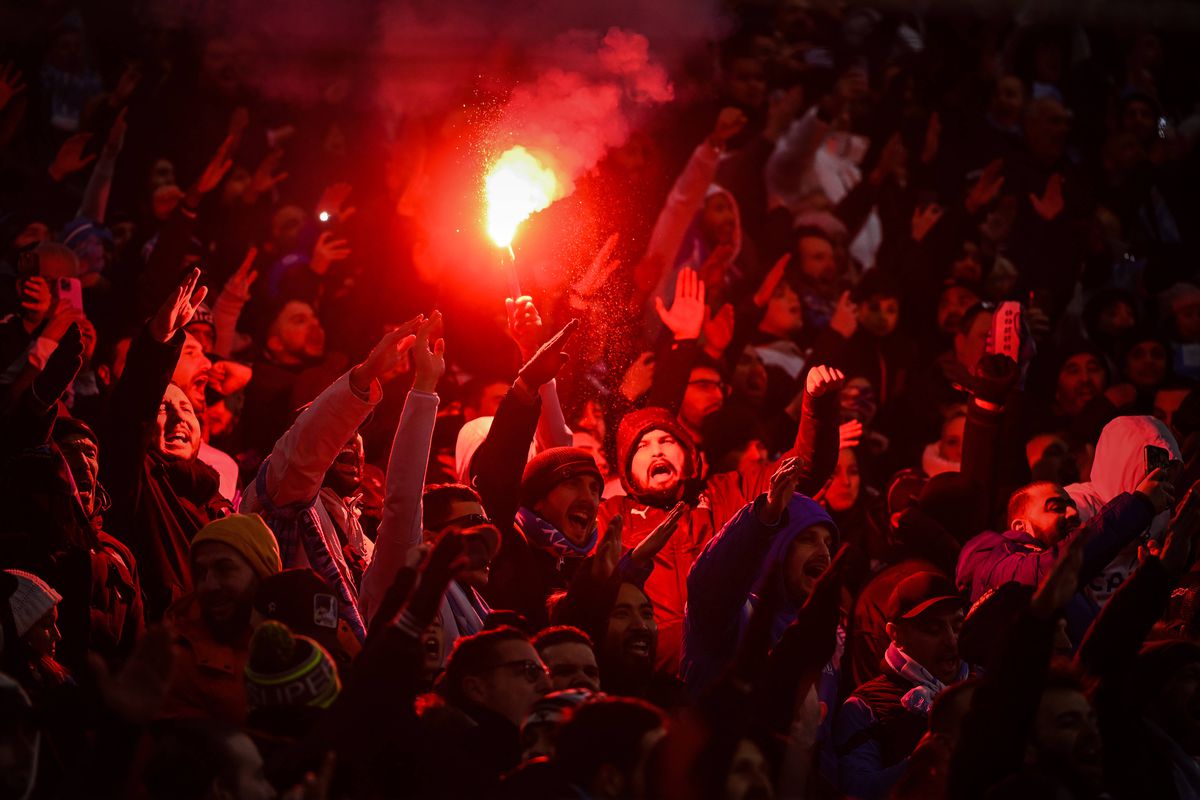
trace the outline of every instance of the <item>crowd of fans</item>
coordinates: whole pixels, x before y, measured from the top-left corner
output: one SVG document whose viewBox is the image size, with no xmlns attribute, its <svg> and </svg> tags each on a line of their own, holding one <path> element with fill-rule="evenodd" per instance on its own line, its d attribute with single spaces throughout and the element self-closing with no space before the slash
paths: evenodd
<svg viewBox="0 0 1200 800">
<path fill-rule="evenodd" d="M 0 797 L 355 798 L 1200 797 L 1200 583 L 1193 565 L 1200 515 L 1200 277 L 1194 236 L 1200 204 L 1200 30 L 1154 30 L 1098 16 L 1056 19 L 979 4 L 877 6 L 826 0 L 738 4 L 729 36 L 702 48 L 673 75 L 677 95 L 516 238 L 517 271 L 527 293 L 505 299 L 497 266 L 447 246 L 437 221 L 454 198 L 469 118 L 461 100 L 390 119 L 349 52 L 303 102 L 265 92 L 256 80 L 253 40 L 198 31 L 137 4 L 17 4 L 5 9 L 0 87 Z"/>
</svg>

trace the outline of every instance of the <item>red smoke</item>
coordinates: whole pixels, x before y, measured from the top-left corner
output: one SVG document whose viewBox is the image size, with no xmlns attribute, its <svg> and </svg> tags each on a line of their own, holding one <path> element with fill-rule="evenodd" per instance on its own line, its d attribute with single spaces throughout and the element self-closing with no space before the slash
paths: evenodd
<svg viewBox="0 0 1200 800">
<path fill-rule="evenodd" d="M 544 52 L 537 55 L 533 67 L 542 66 L 534 83 L 517 85 L 492 128 L 489 145 L 499 152 L 515 145 L 523 145 L 551 165 L 558 175 L 563 196 L 572 193 L 573 181 L 594 167 L 610 149 L 624 143 L 630 134 L 631 116 L 641 109 L 673 99 L 673 88 L 663 67 L 651 59 L 647 39 L 640 34 L 612 27 L 602 39 L 595 32 L 571 32 L 559 37 Z"/>
</svg>

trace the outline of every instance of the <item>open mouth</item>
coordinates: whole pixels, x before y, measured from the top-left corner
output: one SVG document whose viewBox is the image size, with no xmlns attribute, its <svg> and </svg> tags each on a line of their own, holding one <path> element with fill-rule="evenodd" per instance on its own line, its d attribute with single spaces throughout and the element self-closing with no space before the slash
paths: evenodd
<svg viewBox="0 0 1200 800">
<path fill-rule="evenodd" d="M 803 570 L 804 575 L 811 578 L 817 578 L 827 569 L 830 563 L 828 559 L 822 558 L 808 561 Z"/>
<path fill-rule="evenodd" d="M 652 641 L 648 633 L 639 633 L 630 635 L 625 644 L 625 648 L 626 652 L 633 656 L 648 659 L 650 655 Z"/>
<path fill-rule="evenodd" d="M 422 649 L 427 657 L 436 658 L 440 657 L 440 645 L 437 639 L 432 637 L 428 637 L 422 641 Z"/>
<path fill-rule="evenodd" d="M 590 526 L 592 518 L 591 514 L 583 510 L 574 510 L 568 512 L 566 516 L 568 521 L 579 528 L 584 529 Z"/>
<path fill-rule="evenodd" d="M 185 429 L 177 429 L 165 436 L 164 440 L 167 445 L 185 445 L 190 443 L 190 432 Z"/>
<path fill-rule="evenodd" d="M 648 471 L 648 476 L 651 481 L 662 479 L 668 479 L 675 474 L 675 468 L 670 462 L 663 460 L 652 463 Z"/>
</svg>

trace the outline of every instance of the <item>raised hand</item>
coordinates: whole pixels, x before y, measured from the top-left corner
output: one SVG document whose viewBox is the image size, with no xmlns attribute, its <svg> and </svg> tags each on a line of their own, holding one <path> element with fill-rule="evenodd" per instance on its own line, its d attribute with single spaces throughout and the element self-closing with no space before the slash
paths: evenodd
<svg viewBox="0 0 1200 800">
<path fill-rule="evenodd" d="M 190 322 L 207 293 L 207 288 L 198 284 L 202 273 L 197 267 L 184 280 L 167 298 L 148 323 L 148 332 L 156 340 L 164 344 L 170 341 L 173 336 Z"/>
<path fill-rule="evenodd" d="M 198 201 L 200 197 L 210 192 L 218 186 L 233 165 L 231 154 L 237 138 L 234 134 L 230 134 L 220 145 L 196 181 L 189 193 L 194 200 Z"/>
<path fill-rule="evenodd" d="M 48 170 L 50 175 L 58 183 L 69 175 L 82 169 L 96 159 L 96 154 L 84 155 L 84 151 L 93 135 L 89 133 L 81 133 L 68 138 L 60 148 Z"/>
<path fill-rule="evenodd" d="M 536 393 L 539 388 L 553 379 L 561 368 L 570 358 L 563 350 L 568 340 L 579 324 L 579 320 L 573 318 L 557 333 L 538 349 L 536 353 L 523 365 L 518 374 L 517 381 L 522 384 L 530 394 Z"/>
<path fill-rule="evenodd" d="M 124 69 L 112 93 L 109 103 L 114 107 L 125 107 L 142 79 L 140 68 L 136 63 L 128 63 Z"/>
<path fill-rule="evenodd" d="M 787 266 L 791 258 L 791 254 L 787 253 L 778 259 L 764 278 L 754 295 L 753 300 L 754 304 L 761 308 L 766 306 L 784 275 Z"/>
<path fill-rule="evenodd" d="M 911 236 L 914 241 L 920 244 L 944 213 L 945 208 L 935 203 L 929 203 L 914 209 L 911 224 Z"/>
<path fill-rule="evenodd" d="M 864 429 L 863 423 L 855 418 L 839 425 L 839 449 L 843 449 L 855 447 L 860 443 L 863 435 Z"/>
<path fill-rule="evenodd" d="M 22 281 L 20 307 L 24 317 L 38 324 L 46 317 L 52 304 L 52 293 L 47 280 L 39 275 L 34 275 Z M 22 254 L 22 258 L 35 258 L 33 253 Z"/>
<path fill-rule="evenodd" d="M 413 350 L 413 357 L 415 368 L 415 376 L 413 388 L 420 391 L 433 392 L 446 369 L 444 354 L 444 339 L 440 337 L 442 318 L 441 311 L 434 310 L 428 319 L 417 328 Z"/>
<path fill-rule="evenodd" d="M 1193 484 L 1179 505 L 1169 525 L 1167 537 L 1159 557 L 1164 567 L 1173 575 L 1182 575 L 1189 568 L 1194 556 L 1194 546 L 1196 537 L 1200 530 L 1200 481 Z"/>
<path fill-rule="evenodd" d="M 345 205 L 352 190 L 352 185 L 347 182 L 339 182 L 326 187 L 316 207 L 317 214 L 326 213 L 343 221 L 355 214 L 356 208 Z"/>
<path fill-rule="evenodd" d="M 611 275 L 619 268 L 621 263 L 619 259 L 612 259 L 612 253 L 619 240 L 619 232 L 613 232 L 599 250 L 591 263 L 580 278 L 572 285 L 571 290 L 574 295 L 582 299 L 588 299 L 595 295 L 606 283 Z"/>
<path fill-rule="evenodd" d="M 324 231 L 320 235 L 314 247 L 310 264 L 310 269 L 319 276 L 324 276 L 335 263 L 342 261 L 349 257 L 352 252 L 346 240 L 337 238 L 331 231 Z"/>
<path fill-rule="evenodd" d="M 792 457 L 782 461 L 770 479 L 765 501 L 757 511 L 758 520 L 767 526 L 777 524 L 795 492 L 801 476 L 801 470 L 807 462 L 802 457 Z"/>
<path fill-rule="evenodd" d="M 720 308 L 716 315 L 712 315 L 706 307 L 703 327 L 704 349 L 707 354 L 716 359 L 720 359 L 732 340 L 735 330 L 735 313 L 732 305 L 727 303 Z"/>
<path fill-rule="evenodd" d="M 622 379 L 620 390 L 622 395 L 631 402 L 636 400 L 648 391 L 652 385 L 655 367 L 655 357 L 653 352 L 647 351 L 642 353 L 626 371 Z"/>
<path fill-rule="evenodd" d="M 248 192 L 244 199 L 248 202 L 253 202 L 259 196 L 274 189 L 280 183 L 290 177 L 287 171 L 276 172 L 284 154 L 282 148 L 276 147 L 269 151 L 256 168 L 250 180 Z"/>
<path fill-rule="evenodd" d="M 847 340 L 856 332 L 858 324 L 858 305 L 853 302 L 849 290 L 842 293 L 831 317 L 829 327 L 838 333 Z"/>
<path fill-rule="evenodd" d="M 610 520 L 593 556 L 592 565 L 593 574 L 601 580 L 605 580 L 613 574 L 620 559 L 622 551 L 623 516 L 617 515 Z"/>
<path fill-rule="evenodd" d="M 1175 490 L 1171 479 L 1172 471 L 1166 467 L 1159 467 L 1148 474 L 1136 487 L 1135 492 L 1142 494 L 1152 505 L 1157 514 L 1174 506 L 1174 498 Z"/>
<path fill-rule="evenodd" d="M 738 134 L 748 121 L 746 116 L 739 108 L 727 107 L 720 111 L 714 127 L 708 138 L 709 145 L 719 148 L 723 148 L 729 140 Z"/>
<path fill-rule="evenodd" d="M 705 315 L 705 287 L 694 269 L 682 268 L 677 276 L 674 299 L 669 311 L 660 297 L 655 297 L 655 308 L 659 317 L 667 328 L 672 331 L 677 341 L 691 340 L 699 338 Z"/>
<path fill-rule="evenodd" d="M 818 398 L 826 394 L 839 392 L 845 384 L 846 380 L 844 373 L 839 369 L 823 366 L 814 366 L 806 378 L 806 391 L 811 397 Z"/>
<path fill-rule="evenodd" d="M 667 543 L 674 534 L 678 527 L 678 523 L 689 508 L 688 504 L 684 501 L 679 501 L 668 513 L 665 519 L 632 550 L 632 559 L 643 567 L 652 564 L 655 557 Z"/>
<path fill-rule="evenodd" d="M 361 364 L 352 369 L 349 376 L 352 386 L 361 393 L 367 393 L 374 382 L 395 371 L 400 370 L 416 340 L 414 332 L 424 320 L 423 314 L 416 317 L 384 335 Z"/>
<path fill-rule="evenodd" d="M 4 108 L 15 96 L 25 90 L 26 86 L 23 80 L 23 74 L 13 63 L 9 62 L 0 67 L 0 109 Z"/>
<path fill-rule="evenodd" d="M 250 296 L 250 289 L 259 274 L 252 268 L 259 252 L 255 246 L 251 246 L 241 264 L 235 272 L 227 281 L 223 291 L 240 300 L 247 301 Z"/>
<path fill-rule="evenodd" d="M 42 332 L 41 336 L 54 341 L 59 341 L 72 325 L 81 324 L 85 318 L 82 310 L 70 305 L 59 302 L 52 313 L 48 322 Z"/>
<path fill-rule="evenodd" d="M 1002 158 L 997 158 L 987 165 L 976 182 L 972 186 L 965 199 L 965 207 L 969 213 L 974 214 L 991 203 L 999 193 L 1004 183 L 1003 170 L 1004 162 Z"/>
<path fill-rule="evenodd" d="M 523 295 L 515 299 L 506 297 L 505 303 L 508 323 L 508 334 L 517 344 L 523 360 L 529 360 L 543 343 L 544 331 L 542 320 L 530 296 Z"/>
<path fill-rule="evenodd" d="M 1042 197 L 1029 193 L 1028 198 L 1036 213 L 1043 219 L 1047 221 L 1052 221 L 1063 211 L 1065 203 L 1062 192 L 1063 176 L 1058 173 L 1053 173 L 1048 180 Z"/>
</svg>

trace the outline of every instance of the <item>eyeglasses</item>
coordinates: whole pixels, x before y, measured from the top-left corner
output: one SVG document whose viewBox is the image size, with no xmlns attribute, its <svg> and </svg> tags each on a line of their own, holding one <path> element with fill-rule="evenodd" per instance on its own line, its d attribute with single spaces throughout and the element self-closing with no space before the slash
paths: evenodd
<svg viewBox="0 0 1200 800">
<path fill-rule="evenodd" d="M 504 668 L 511 669 L 522 677 L 530 684 L 534 684 L 547 675 L 544 665 L 540 661 L 527 660 L 517 660 L 499 663 L 488 668 L 488 670 L 495 670 Z"/>
<path fill-rule="evenodd" d="M 481 514 L 472 513 L 453 518 L 447 521 L 440 526 L 441 531 L 453 527 L 463 529 L 471 528 L 481 525 L 495 525 L 488 517 Z"/>
</svg>

